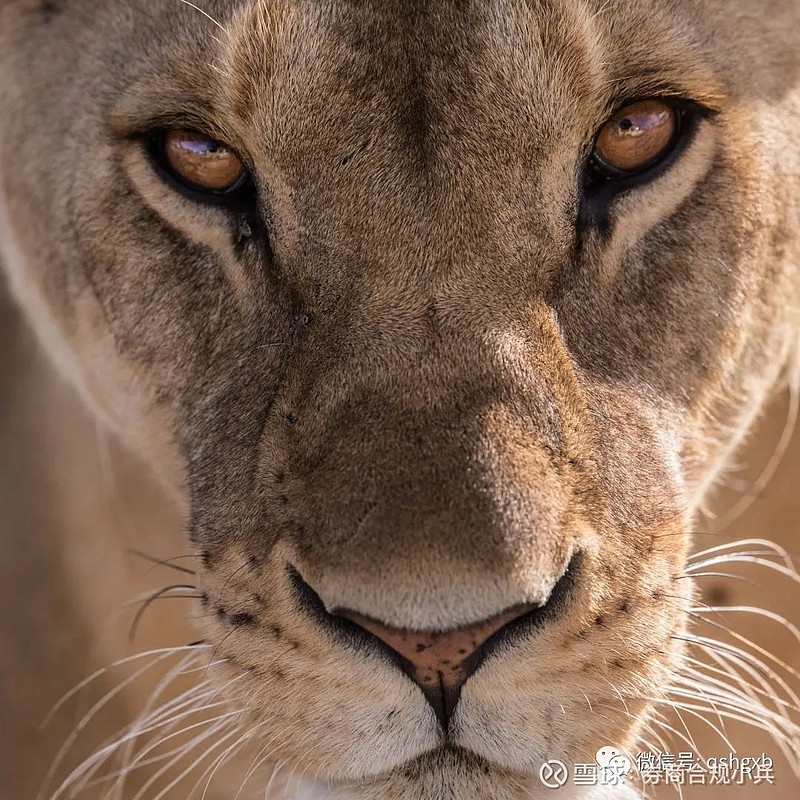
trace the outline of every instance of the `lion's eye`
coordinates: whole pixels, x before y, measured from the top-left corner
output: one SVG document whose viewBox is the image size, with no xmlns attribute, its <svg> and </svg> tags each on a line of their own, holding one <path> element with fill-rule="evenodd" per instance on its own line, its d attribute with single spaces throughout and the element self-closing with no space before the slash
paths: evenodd
<svg viewBox="0 0 800 800">
<path fill-rule="evenodd" d="M 191 190 L 218 196 L 233 193 L 247 181 L 248 173 L 240 158 L 226 145 L 201 133 L 189 130 L 176 129 L 167 131 L 159 137 L 157 157 L 162 167 L 178 183 Z"/>
<path fill-rule="evenodd" d="M 676 140 L 679 129 L 679 112 L 667 102 L 656 100 L 645 100 L 628 105 L 611 117 L 601 129 L 596 139 L 593 152 L 594 168 L 605 177 L 617 177 L 637 174 L 656 164 L 670 153 Z"/>
</svg>

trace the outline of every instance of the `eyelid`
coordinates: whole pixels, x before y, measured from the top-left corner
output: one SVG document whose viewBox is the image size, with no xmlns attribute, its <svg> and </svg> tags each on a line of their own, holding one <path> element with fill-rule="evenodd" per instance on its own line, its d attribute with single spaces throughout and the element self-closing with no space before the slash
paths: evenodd
<svg viewBox="0 0 800 800">
<path fill-rule="evenodd" d="M 154 77 L 149 77 L 125 91 L 110 111 L 107 122 L 109 131 L 115 138 L 132 140 L 144 138 L 156 130 L 174 128 L 189 128 L 204 132 L 216 139 L 236 143 L 235 131 L 228 129 L 224 119 L 215 113 L 213 103 L 207 98 L 194 95 L 190 87 L 182 86 Z"/>
<path fill-rule="evenodd" d="M 688 112 L 704 118 L 717 116 L 721 111 L 705 105 L 693 98 L 680 94 L 666 93 L 651 95 L 633 95 L 622 97 L 609 104 L 604 110 L 602 118 L 596 126 L 596 135 L 601 130 L 603 126 L 615 116 L 630 106 L 650 100 L 660 101 L 670 106 L 680 113 Z"/>
<path fill-rule="evenodd" d="M 677 81 L 669 81 L 641 78 L 636 78 L 632 81 L 620 80 L 607 98 L 600 111 L 598 125 L 628 105 L 645 100 L 658 100 L 685 107 L 692 107 L 710 116 L 722 113 L 727 97 L 721 87 L 715 85 L 712 77 L 708 76 L 698 85 L 690 85 Z"/>
</svg>

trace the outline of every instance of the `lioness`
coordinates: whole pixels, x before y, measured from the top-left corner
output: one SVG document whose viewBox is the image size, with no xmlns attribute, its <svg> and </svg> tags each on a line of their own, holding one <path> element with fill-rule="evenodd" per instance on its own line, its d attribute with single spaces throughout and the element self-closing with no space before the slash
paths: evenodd
<svg viewBox="0 0 800 800">
<path fill-rule="evenodd" d="M 0 0 L 0 252 L 13 294 L 38 338 L 102 423 L 152 466 L 184 514 L 190 546 L 156 549 L 180 573 L 144 607 L 159 619 L 169 594 L 191 596 L 202 642 L 177 638 L 141 657 L 102 637 L 112 611 L 88 584 L 79 587 L 87 623 L 68 645 L 86 652 L 85 682 L 64 662 L 74 688 L 57 709 L 123 667 L 131 673 L 76 712 L 63 746 L 42 746 L 42 760 L 15 783 L 12 797 L 262 797 L 325 800 L 532 800 L 553 796 L 548 760 L 571 765 L 650 748 L 665 698 L 686 712 L 741 720 L 766 680 L 748 660 L 736 665 L 742 684 L 725 684 L 698 661 L 689 655 L 696 576 L 717 571 L 715 554 L 687 563 L 697 510 L 767 400 L 797 374 L 800 361 L 800 17 L 797 0 L 130 0 Z M 17 585 L 10 635 L 19 686 L 27 679 L 24 649 L 64 634 L 35 608 L 36 585 Z M 125 535 L 114 527 L 35 550 L 47 565 L 77 562 L 95 534 L 116 554 Z M 563 798 L 624 798 L 642 793 L 626 773 L 621 780 L 565 785 Z M 798 752 L 790 694 L 766 720 L 789 758 Z M 96 715 L 114 708 L 116 716 L 94 743 L 77 744 Z M 95 506 L 77 465 L 66 498 Z M 95 559 L 98 586 L 119 577 L 114 560 Z M 8 727 L 7 753 L 35 751 Z M 140 695 L 128 694 L 151 665 L 158 675 Z M 753 559 L 780 552 L 759 544 Z"/>
</svg>

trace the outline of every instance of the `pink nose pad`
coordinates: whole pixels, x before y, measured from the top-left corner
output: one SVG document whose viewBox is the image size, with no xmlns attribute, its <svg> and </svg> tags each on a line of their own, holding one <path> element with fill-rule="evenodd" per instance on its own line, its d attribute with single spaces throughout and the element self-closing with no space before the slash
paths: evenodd
<svg viewBox="0 0 800 800">
<path fill-rule="evenodd" d="M 338 615 L 349 620 L 376 637 L 398 654 L 409 666 L 407 673 L 423 690 L 445 726 L 457 702 L 461 687 L 478 667 L 480 650 L 489 638 L 515 620 L 536 608 L 534 605 L 520 605 L 511 608 L 487 620 L 449 631 L 435 632 L 418 632 L 393 628 L 355 612 L 339 611 Z"/>
</svg>

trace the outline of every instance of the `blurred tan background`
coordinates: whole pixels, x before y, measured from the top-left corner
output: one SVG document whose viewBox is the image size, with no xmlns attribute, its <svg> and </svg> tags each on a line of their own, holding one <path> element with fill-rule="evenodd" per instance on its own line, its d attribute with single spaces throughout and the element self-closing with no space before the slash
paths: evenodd
<svg viewBox="0 0 800 800">
<path fill-rule="evenodd" d="M 783 395 L 777 398 L 756 429 L 709 505 L 709 515 L 700 521 L 694 549 L 703 550 L 740 539 L 769 539 L 781 545 L 795 557 L 800 551 L 800 429 L 792 423 L 790 397 Z M 783 616 L 795 625 L 800 625 L 800 585 L 772 570 L 753 564 L 731 562 L 710 566 L 704 571 L 730 573 L 734 578 L 710 577 L 698 579 L 700 591 L 698 606 L 750 606 L 769 610 Z M 724 732 L 742 756 L 771 755 L 775 761 L 775 785 L 707 785 L 681 786 L 684 800 L 797 800 L 800 796 L 800 782 L 768 734 L 732 720 L 725 720 Z M 719 626 L 730 625 L 740 637 L 749 639 L 796 671 L 800 671 L 800 645 L 795 635 L 774 620 L 750 613 L 709 613 L 703 615 L 712 623 L 697 628 L 694 632 L 734 645 L 743 646 L 742 639 L 725 635 Z M 710 727 L 688 714 L 682 714 L 703 756 L 708 758 L 728 755 L 730 748 Z M 771 480 L 759 491 L 755 491 L 759 478 L 768 476 L 775 461 L 779 445 L 787 432 L 791 437 Z M 793 691 L 800 693 L 800 682 L 775 662 L 765 659 L 784 679 Z M 656 796 L 661 800 L 679 796 L 676 787 L 661 787 Z M 689 749 L 685 742 L 664 736 L 674 753 Z M 720 525 L 749 503 L 745 510 L 720 531 Z M 669 722 L 677 729 L 685 733 L 682 723 L 673 717 Z M 753 545 L 742 550 L 766 552 L 763 547 Z M 709 720 L 720 728 L 720 720 L 713 714 L 708 714 Z M 800 715 L 795 711 L 789 715 L 797 724 Z M 765 660 L 763 655 L 751 649 L 752 653 Z"/>
</svg>

